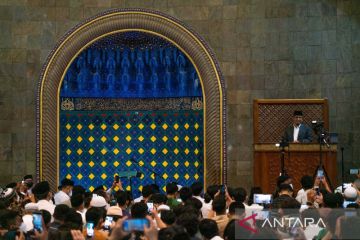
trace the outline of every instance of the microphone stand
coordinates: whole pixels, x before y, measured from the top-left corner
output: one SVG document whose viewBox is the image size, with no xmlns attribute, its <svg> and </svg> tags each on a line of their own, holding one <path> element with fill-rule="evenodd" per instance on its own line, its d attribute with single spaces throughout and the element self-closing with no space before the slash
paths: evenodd
<svg viewBox="0 0 360 240">
<path fill-rule="evenodd" d="M 153 174 L 154 174 L 154 184 L 158 185 L 157 184 L 157 180 L 156 182 L 157 177 L 159 174 L 154 170 L 148 167 L 144 164 L 142 167 L 144 167 L 144 169 L 145 169 L 149 172 Z M 131 158 L 130 161 L 136 163 L 138 166 L 139 164 L 140 163 L 133 158 Z"/>
<path fill-rule="evenodd" d="M 286 175 L 287 175 L 285 168 L 285 147 L 288 147 L 289 145 L 288 141 L 287 143 L 283 138 L 280 143 L 275 145 L 281 148 L 280 153 L 281 154 L 280 158 L 281 162 L 280 161 L 281 165 L 281 171 L 279 175 L 281 176 Z"/>
<path fill-rule="evenodd" d="M 326 144 L 327 148 L 330 148 L 330 146 L 326 140 L 325 137 L 326 133 L 323 124 L 323 122 L 316 122 L 315 120 L 315 125 L 314 130 L 316 134 L 317 132 L 318 137 L 319 149 L 319 164 L 316 169 L 314 176 L 317 177 L 318 172 L 319 170 L 323 170 L 323 174 L 329 185 L 330 189 L 332 189 L 332 187 L 331 183 L 324 166 L 323 165 L 323 155 L 322 157 L 323 149 L 323 144 Z"/>
<path fill-rule="evenodd" d="M 341 183 L 342 187 L 342 193 L 344 193 L 344 147 L 341 147 L 341 157 L 342 155 L 341 160 L 341 169 L 342 167 L 341 173 L 342 185 Z"/>
</svg>

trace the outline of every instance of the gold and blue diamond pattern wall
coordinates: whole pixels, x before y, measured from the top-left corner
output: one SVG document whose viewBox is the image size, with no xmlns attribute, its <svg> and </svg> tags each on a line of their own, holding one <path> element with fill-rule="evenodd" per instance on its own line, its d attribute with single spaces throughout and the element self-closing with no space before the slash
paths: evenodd
<svg viewBox="0 0 360 240">
<path fill-rule="evenodd" d="M 203 181 L 203 110 L 198 111 L 190 110 L 170 111 L 60 111 L 60 154 L 59 175 L 60 179 L 69 178 L 91 191 L 97 186 L 102 185 L 109 187 L 113 181 L 113 177 L 116 173 L 126 171 L 137 171 L 142 173 L 140 178 L 132 178 L 133 195 L 139 196 L 142 186 L 156 182 L 163 191 L 167 183 L 174 181 L 187 186 L 196 181 Z M 130 182 L 126 178 L 122 180 L 126 189 L 130 190 Z"/>
</svg>

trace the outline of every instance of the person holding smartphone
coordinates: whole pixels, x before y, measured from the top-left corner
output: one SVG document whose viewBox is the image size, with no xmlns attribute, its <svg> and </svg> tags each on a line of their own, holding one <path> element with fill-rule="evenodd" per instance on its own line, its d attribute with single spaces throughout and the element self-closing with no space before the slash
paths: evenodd
<svg viewBox="0 0 360 240">
<path fill-rule="evenodd" d="M 84 235 L 87 239 L 106 240 L 108 236 L 108 231 L 104 231 L 103 228 L 104 223 L 106 214 L 105 209 L 102 208 L 92 207 L 87 210 L 86 215 L 86 225 L 83 233 Z"/>
<path fill-rule="evenodd" d="M 114 190 L 118 191 L 121 190 L 119 191 L 124 191 L 121 180 L 120 179 L 119 175 L 115 175 L 114 178 L 113 184 L 112 185 L 106 192 L 110 197 L 111 195 Z"/>
</svg>

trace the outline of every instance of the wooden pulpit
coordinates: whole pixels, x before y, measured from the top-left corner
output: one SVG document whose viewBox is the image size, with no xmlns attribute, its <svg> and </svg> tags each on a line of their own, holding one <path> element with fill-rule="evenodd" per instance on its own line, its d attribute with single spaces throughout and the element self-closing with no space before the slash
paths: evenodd
<svg viewBox="0 0 360 240">
<path fill-rule="evenodd" d="M 280 142 L 286 128 L 292 124 L 293 113 L 296 109 L 302 111 L 304 115 L 304 123 L 311 127 L 311 120 L 324 121 L 324 127 L 327 131 L 329 125 L 328 116 L 328 106 L 327 99 L 256 99 L 254 103 L 254 186 L 260 186 L 265 193 L 272 193 L 275 189 L 276 185 L 276 181 L 281 171 L 281 148 L 274 145 Z M 320 152 L 320 144 L 316 141 L 318 138 L 314 133 L 313 138 L 313 143 L 304 144 L 296 143 L 284 148 L 284 164 L 286 173 L 292 177 L 295 191 L 299 190 L 302 187 L 300 181 L 302 176 L 307 175 L 313 176 L 316 172 L 316 170 L 319 165 L 321 155 L 324 169 L 333 187 L 337 185 L 337 170 L 336 166 L 337 148 L 336 144 L 331 144 L 327 146 L 323 144 Z"/>
</svg>

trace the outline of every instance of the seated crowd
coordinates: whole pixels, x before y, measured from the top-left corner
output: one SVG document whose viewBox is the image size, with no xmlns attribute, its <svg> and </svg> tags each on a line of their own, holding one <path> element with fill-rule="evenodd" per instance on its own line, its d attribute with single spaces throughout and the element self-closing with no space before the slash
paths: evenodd
<svg viewBox="0 0 360 240">
<path fill-rule="evenodd" d="M 53 195 L 48 182 L 43 181 L 33 185 L 32 175 L 27 175 L 21 182 L 8 184 L 0 193 L 0 239 L 147 239 L 151 240 L 190 239 L 204 239 L 208 240 L 233 239 L 360 239 L 360 216 L 358 216 L 360 179 L 356 179 L 351 183 L 332 191 L 325 178 L 305 176 L 301 179 L 302 188 L 295 195 L 291 177 L 285 175 L 278 178 L 276 189 L 269 201 L 259 202 L 255 196 L 265 196 L 259 187 L 253 187 L 248 195 L 244 188 L 219 185 L 208 186 L 205 192 L 202 183 L 197 182 L 189 186 L 181 186 L 174 182 L 166 184 L 166 192 L 162 193 L 156 184 L 144 186 L 140 197 L 133 200 L 131 192 L 124 190 L 121 182 L 116 177 L 111 187 L 107 189 L 103 186 L 99 186 L 91 192 L 87 192 L 82 186 L 76 185 L 70 179 L 62 179 L 58 192 Z M 299 219 L 274 226 L 270 220 L 275 218 L 280 222 L 285 219 Z"/>
</svg>

